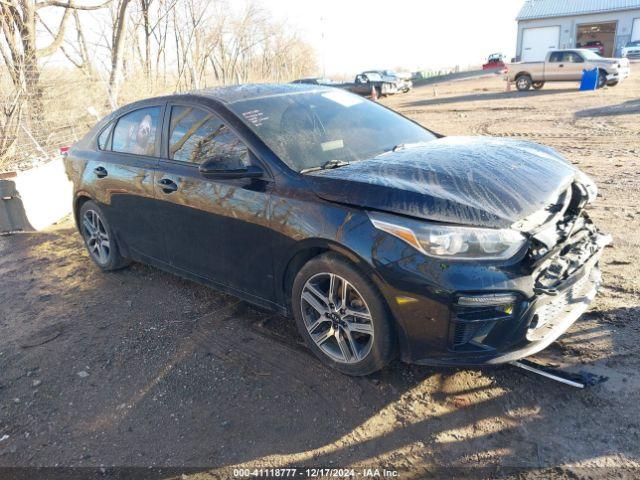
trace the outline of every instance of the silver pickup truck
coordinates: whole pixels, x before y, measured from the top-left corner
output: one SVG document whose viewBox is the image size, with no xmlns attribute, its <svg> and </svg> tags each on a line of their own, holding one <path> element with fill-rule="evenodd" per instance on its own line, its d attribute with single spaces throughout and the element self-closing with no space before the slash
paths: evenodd
<svg viewBox="0 0 640 480">
<path fill-rule="evenodd" d="M 604 58 L 587 49 L 568 49 L 566 50 L 553 50 L 547 53 L 545 60 L 540 62 L 522 62 L 507 64 L 506 69 L 506 74 L 508 81 L 515 82 L 516 88 L 521 91 L 525 91 L 531 88 L 538 89 L 542 88 L 546 82 L 559 81 L 568 81 L 577 82 L 581 81 L 583 71 L 597 68 L 599 72 L 598 81 L 598 88 L 605 86 L 614 86 L 629 76 L 630 69 L 629 62 L 626 58 Z"/>
</svg>

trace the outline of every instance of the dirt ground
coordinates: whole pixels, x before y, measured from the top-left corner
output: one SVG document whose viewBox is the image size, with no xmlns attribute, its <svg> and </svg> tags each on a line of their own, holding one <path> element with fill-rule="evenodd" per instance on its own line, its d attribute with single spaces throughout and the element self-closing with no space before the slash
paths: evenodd
<svg viewBox="0 0 640 480">
<path fill-rule="evenodd" d="M 136 478 L 166 465 L 183 468 L 196 478 L 232 476 L 232 466 L 255 467 L 305 465 L 329 467 L 384 467 L 399 470 L 401 478 L 460 475 L 578 478 L 640 477 L 640 279 L 637 273 L 640 262 L 640 73 L 615 88 L 579 93 L 575 85 L 552 85 L 529 93 L 507 92 L 499 78 L 482 78 L 424 87 L 382 102 L 445 135 L 490 135 L 524 138 L 555 147 L 595 179 L 601 194 L 591 213 L 601 228 L 615 237 L 602 260 L 604 286 L 589 312 L 538 358 L 576 372 L 586 371 L 610 378 L 604 383 L 581 391 L 507 367 L 484 370 L 430 368 L 394 363 L 380 373 L 364 378 L 349 378 L 322 366 L 302 345 L 290 320 L 257 309 L 234 298 L 140 264 L 115 273 L 103 274 L 91 263 L 69 218 L 44 232 L 0 237 L 0 466 L 138 466 Z"/>
</svg>

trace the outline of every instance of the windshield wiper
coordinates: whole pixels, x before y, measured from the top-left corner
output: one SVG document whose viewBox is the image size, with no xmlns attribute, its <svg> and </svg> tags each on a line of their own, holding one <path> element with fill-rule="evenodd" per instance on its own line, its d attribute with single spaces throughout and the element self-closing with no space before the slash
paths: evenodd
<svg viewBox="0 0 640 480">
<path fill-rule="evenodd" d="M 328 161 L 321 166 L 312 167 L 305 169 L 301 170 L 300 173 L 307 173 L 315 171 L 333 169 L 349 165 L 351 162 L 333 159 Z"/>
</svg>

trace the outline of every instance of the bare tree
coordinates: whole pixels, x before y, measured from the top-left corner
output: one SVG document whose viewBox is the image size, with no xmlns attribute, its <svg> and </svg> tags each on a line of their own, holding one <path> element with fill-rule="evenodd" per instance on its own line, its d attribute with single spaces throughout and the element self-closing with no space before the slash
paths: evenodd
<svg viewBox="0 0 640 480">
<path fill-rule="evenodd" d="M 273 19 L 257 0 L 248 0 L 242 9 L 226 0 L 0 0 L 0 158 L 10 149 L 14 159 L 29 159 L 34 151 L 40 152 L 73 142 L 100 114 L 100 105 L 112 110 L 122 101 L 134 100 L 158 92 L 182 91 L 214 85 L 262 81 L 288 81 L 292 78 L 311 74 L 316 68 L 314 50 L 288 26 Z M 71 71 L 59 67 L 43 60 L 59 51 L 61 58 L 77 70 Z M 92 15 L 90 27 L 82 11 L 106 8 L 103 14 Z M 34 148 L 33 139 L 37 139 L 38 147 Z"/>
<path fill-rule="evenodd" d="M 4 157 L 14 144 L 17 138 L 23 105 L 21 100 L 19 91 L 15 91 L 3 99 L 2 110 L 0 117 L 0 159 Z"/>
<path fill-rule="evenodd" d="M 63 42 L 68 18 L 72 10 L 93 10 L 101 8 L 108 3 L 93 6 L 79 5 L 74 4 L 72 0 L 65 2 L 50 0 L 35 2 L 31 0 L 1 0 L 0 5 L 0 19 L 3 36 L 0 40 L 0 51 L 10 73 L 11 78 L 15 88 L 20 91 L 24 91 L 28 104 L 30 121 L 37 126 L 42 125 L 44 118 L 43 114 L 42 89 L 40 83 L 40 71 L 38 59 L 49 56 L 59 49 Z M 54 7 L 64 8 L 64 12 L 56 31 L 51 31 L 53 39 L 46 47 L 38 49 L 36 45 L 36 25 L 37 13 L 41 8 Z M 41 135 L 36 131 L 33 136 L 37 138 Z"/>
<path fill-rule="evenodd" d="M 107 103 L 114 109 L 117 105 L 118 89 L 122 66 L 122 60 L 124 43 L 126 32 L 126 18 L 127 8 L 130 0 L 119 0 L 117 6 L 117 13 L 114 19 L 113 26 L 111 44 L 111 57 L 110 74 L 108 84 L 108 96 Z"/>
</svg>

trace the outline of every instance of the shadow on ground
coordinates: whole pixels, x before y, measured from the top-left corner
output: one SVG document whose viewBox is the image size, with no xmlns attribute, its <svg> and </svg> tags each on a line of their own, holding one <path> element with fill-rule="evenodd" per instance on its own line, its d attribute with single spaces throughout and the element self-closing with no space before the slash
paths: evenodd
<svg viewBox="0 0 640 480">
<path fill-rule="evenodd" d="M 291 321 L 201 286 L 139 264 L 115 273 L 99 273 L 82 249 L 81 241 L 69 223 L 45 234 L 26 234 L 0 238 L 0 275 L 5 280 L 0 295 L 0 437 L 7 435 L 0 449 L 0 466 L 33 465 L 97 466 L 101 465 L 201 467 L 227 473 L 230 466 L 346 465 L 391 466 L 397 470 L 416 472 L 455 466 L 545 467 L 603 457 L 639 459 L 637 443 L 628 439 L 638 435 L 638 390 L 617 381 L 613 392 L 606 383 L 582 392 L 505 367 L 488 370 L 448 370 L 406 365 L 398 362 L 367 378 L 348 378 L 322 366 L 301 344 Z M 616 357 L 620 348 L 611 344 L 611 355 L 585 362 L 625 377 L 634 356 Z M 580 355 L 580 335 L 607 335 L 609 325 L 577 324 L 567 336 L 574 355 Z M 611 319 L 638 313 L 613 310 L 594 313 Z"/>
<path fill-rule="evenodd" d="M 610 116 L 631 115 L 640 113 L 640 99 L 632 100 L 616 105 L 612 105 L 604 107 L 593 108 L 577 111 L 574 115 L 578 118 L 593 117 Z"/>
</svg>

